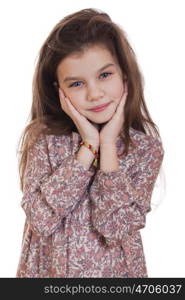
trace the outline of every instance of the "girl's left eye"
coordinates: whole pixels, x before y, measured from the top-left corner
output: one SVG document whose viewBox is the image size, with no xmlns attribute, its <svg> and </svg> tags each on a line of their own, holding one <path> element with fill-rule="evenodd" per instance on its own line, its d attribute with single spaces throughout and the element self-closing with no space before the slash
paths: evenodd
<svg viewBox="0 0 185 300">
<path fill-rule="evenodd" d="M 113 73 L 107 72 L 105 72 L 100 75 L 100 76 L 104 75 L 108 75 L 102 78 L 105 78 L 112 74 Z"/>
</svg>

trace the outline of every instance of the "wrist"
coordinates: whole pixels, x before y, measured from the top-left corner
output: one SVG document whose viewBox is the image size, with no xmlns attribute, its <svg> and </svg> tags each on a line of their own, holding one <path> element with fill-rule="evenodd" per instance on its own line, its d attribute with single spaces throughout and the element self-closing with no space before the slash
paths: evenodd
<svg viewBox="0 0 185 300">
<path fill-rule="evenodd" d="M 109 142 L 102 142 L 100 143 L 100 147 L 115 147 L 116 146 L 116 142 L 112 142 L 108 141 Z"/>
<path fill-rule="evenodd" d="M 86 142 L 88 144 L 92 145 L 93 148 L 97 148 L 98 150 L 99 146 L 99 143 L 97 142 L 92 141 L 88 140 L 84 140 L 84 142 Z"/>
<path fill-rule="evenodd" d="M 80 144 L 80 146 L 83 146 L 92 152 L 90 153 L 93 154 L 94 158 L 94 160 L 93 165 L 97 167 L 99 155 L 98 156 L 99 148 L 98 150 L 99 146 L 94 146 L 94 144 L 92 144 L 86 141 L 81 141 Z"/>
</svg>

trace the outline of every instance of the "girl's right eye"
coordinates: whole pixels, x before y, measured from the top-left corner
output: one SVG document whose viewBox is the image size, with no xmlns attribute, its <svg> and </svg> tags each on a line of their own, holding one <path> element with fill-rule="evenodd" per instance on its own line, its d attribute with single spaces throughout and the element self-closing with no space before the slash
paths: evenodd
<svg viewBox="0 0 185 300">
<path fill-rule="evenodd" d="M 75 85 L 81 81 L 76 81 L 78 82 L 75 82 L 68 86 L 71 87 L 76 87 L 80 85 Z"/>
</svg>

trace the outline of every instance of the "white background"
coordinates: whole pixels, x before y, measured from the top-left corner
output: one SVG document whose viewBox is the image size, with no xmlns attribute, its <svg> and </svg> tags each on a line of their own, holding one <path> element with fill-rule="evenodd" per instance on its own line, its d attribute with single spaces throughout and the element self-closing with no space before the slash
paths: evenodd
<svg viewBox="0 0 185 300">
<path fill-rule="evenodd" d="M 160 203 L 156 210 L 148 214 L 146 226 L 142 231 L 143 241 L 149 277 L 185 277 L 185 261 L 184 257 L 185 249 L 184 235 L 185 223 L 185 198 L 184 194 L 185 180 L 185 150 L 184 146 L 185 130 L 184 122 L 185 94 L 185 43 L 184 39 L 185 17 L 185 1 L 150 0 L 94 1 L 64 1 L 60 0 L 14 1 L 6 1 L 0 3 L 0 80 L 1 84 L 0 111 L 0 127 L 1 131 L 0 162 L 1 169 L 0 176 L 1 191 L 0 212 L 0 232 L 1 236 L 0 259 L 0 277 L 15 277 L 21 248 L 22 235 L 25 215 L 20 205 L 22 194 L 19 188 L 17 147 L 20 136 L 26 124 L 31 106 L 31 85 L 33 73 L 38 52 L 42 44 L 56 23 L 68 14 L 84 8 L 97 8 L 103 10 L 109 14 L 114 22 L 118 23 L 126 31 L 128 39 L 135 51 L 140 68 L 144 76 L 145 82 L 144 92 L 148 108 L 153 119 L 159 128 L 165 150 L 165 155 L 163 163 L 163 177 L 165 174 L 166 192 L 159 196 L 156 188 L 152 198 L 161 199 Z"/>
</svg>

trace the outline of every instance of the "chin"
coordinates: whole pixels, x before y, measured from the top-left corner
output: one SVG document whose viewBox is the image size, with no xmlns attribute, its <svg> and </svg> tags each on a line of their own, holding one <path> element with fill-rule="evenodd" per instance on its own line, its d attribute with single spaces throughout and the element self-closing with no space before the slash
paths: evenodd
<svg viewBox="0 0 185 300">
<path fill-rule="evenodd" d="M 113 116 L 115 112 L 115 111 L 111 113 L 110 112 L 104 115 L 105 116 L 102 115 L 100 120 L 99 121 L 97 117 L 97 119 L 98 120 L 94 121 L 100 124 L 108 122 Z"/>
<path fill-rule="evenodd" d="M 105 120 L 99 121 L 93 121 L 98 124 L 102 124 L 102 125 L 106 123 L 111 119 L 109 117 L 108 120 L 107 118 L 105 122 Z"/>
<path fill-rule="evenodd" d="M 94 123 L 99 124 L 103 124 L 108 122 L 112 117 L 113 116 L 105 116 L 107 117 L 102 118 L 104 117 L 101 117 L 101 120 L 100 120 L 93 118 L 94 119 L 90 118 L 92 119 L 88 118 L 87 117 L 88 120 Z"/>
</svg>

